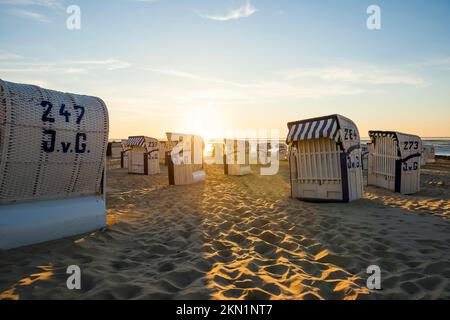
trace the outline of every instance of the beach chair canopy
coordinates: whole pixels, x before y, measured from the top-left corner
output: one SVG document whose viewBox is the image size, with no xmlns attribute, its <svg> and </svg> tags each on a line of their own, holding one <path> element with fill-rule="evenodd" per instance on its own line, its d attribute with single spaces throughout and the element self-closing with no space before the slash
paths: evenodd
<svg viewBox="0 0 450 320">
<path fill-rule="evenodd" d="M 334 140 L 346 151 L 355 146 L 360 146 L 360 141 L 359 132 L 354 122 L 344 116 L 338 115 L 331 115 L 322 117 L 309 119 L 288 123 L 289 132 L 286 143 L 291 144 L 292 142 L 324 138 Z"/>
<path fill-rule="evenodd" d="M 408 134 L 392 131 L 369 131 L 369 136 L 374 143 L 376 138 L 383 137 L 393 138 L 392 139 L 397 142 L 398 152 L 398 156 L 405 160 L 409 159 L 414 157 L 421 156 L 422 150 L 423 150 L 422 141 L 420 137 L 415 135 Z"/>
<path fill-rule="evenodd" d="M 0 203 L 40 200 L 99 194 L 102 190 L 106 150 L 108 143 L 108 132 L 109 124 L 107 108 L 100 98 L 60 92 L 40 88 L 34 85 L 18 84 L 0 80 Z"/>
<path fill-rule="evenodd" d="M 127 144 L 127 148 L 131 148 L 135 146 L 144 148 L 147 152 L 152 152 L 159 148 L 158 147 L 159 143 L 157 139 L 144 136 L 131 136 L 133 137 L 129 137 Z"/>
</svg>

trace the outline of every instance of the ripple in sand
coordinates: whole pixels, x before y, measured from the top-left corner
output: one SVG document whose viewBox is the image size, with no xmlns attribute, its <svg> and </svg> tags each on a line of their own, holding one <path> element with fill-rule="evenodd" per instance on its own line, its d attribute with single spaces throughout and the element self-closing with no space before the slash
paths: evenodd
<svg viewBox="0 0 450 320">
<path fill-rule="evenodd" d="M 216 299 L 354 299 L 361 295 L 368 294 L 368 290 L 358 284 L 358 278 L 333 263 L 348 263 L 347 259 L 330 253 L 317 242 L 298 234 L 298 227 L 287 221 L 285 211 L 281 216 L 272 204 L 268 205 L 264 199 L 254 200 L 260 206 L 271 206 L 278 218 L 269 217 L 270 213 L 265 212 L 263 216 L 257 216 L 259 210 L 255 210 L 252 217 L 240 217 L 237 213 L 233 221 L 237 222 L 242 218 L 241 226 L 247 226 L 238 232 L 234 229 L 210 229 L 209 225 L 221 225 L 220 218 L 227 222 L 230 216 L 217 214 L 211 216 L 212 221 L 208 220 L 208 215 L 203 224 L 208 230 L 205 240 L 213 244 L 204 247 L 210 252 L 205 255 L 206 259 L 211 261 L 214 265 L 207 274 L 208 288 L 212 291 L 211 296 Z M 218 257 L 224 257 L 224 251 L 227 259 L 218 259 Z"/>
</svg>

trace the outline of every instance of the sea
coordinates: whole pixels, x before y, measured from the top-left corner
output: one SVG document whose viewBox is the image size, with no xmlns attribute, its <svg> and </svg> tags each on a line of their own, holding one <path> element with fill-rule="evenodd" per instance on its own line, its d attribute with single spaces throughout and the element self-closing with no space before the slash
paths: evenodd
<svg viewBox="0 0 450 320">
<path fill-rule="evenodd" d="M 435 151 L 435 154 L 441 156 L 450 156 L 450 137 L 445 137 L 447 138 L 422 138 L 423 144 L 425 146 L 430 146 L 434 147 Z M 363 139 L 362 138 L 361 143 L 366 143 L 370 142 L 370 139 Z"/>
<path fill-rule="evenodd" d="M 435 155 L 444 156 L 450 157 L 450 137 L 440 137 L 438 138 L 422 138 L 423 144 L 425 146 L 430 146 L 434 147 L 435 151 Z M 366 144 L 366 143 L 370 142 L 370 138 L 362 138 L 361 141 L 362 144 Z M 280 143 L 284 143 L 285 141 L 280 139 Z M 213 140 L 218 142 L 223 141 L 224 140 L 217 140 Z"/>
<path fill-rule="evenodd" d="M 437 155 L 450 157 L 450 137 L 440 137 L 438 138 L 422 138 L 424 146 L 433 146 L 435 150 L 435 154 Z M 212 144 L 215 143 L 219 142 L 219 143 L 223 142 L 223 139 L 212 139 L 205 143 L 210 147 L 208 148 L 212 148 Z M 370 142 L 370 138 L 362 138 L 361 141 L 362 144 L 366 144 L 366 143 Z M 110 142 L 115 141 L 120 141 L 120 139 L 110 139 Z M 280 143 L 284 143 L 285 141 L 280 139 Z"/>
</svg>

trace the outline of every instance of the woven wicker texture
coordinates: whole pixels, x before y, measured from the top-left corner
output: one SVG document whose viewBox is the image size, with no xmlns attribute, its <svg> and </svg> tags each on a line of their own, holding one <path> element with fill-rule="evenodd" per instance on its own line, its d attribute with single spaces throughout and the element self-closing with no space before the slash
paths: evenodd
<svg viewBox="0 0 450 320">
<path fill-rule="evenodd" d="M 72 94 L 43 89 L 36 86 L 12 83 L 0 80 L 0 173 L 0 203 L 20 202 L 24 201 L 63 198 L 75 196 L 96 194 L 101 193 L 109 126 L 107 108 L 100 98 Z"/>
</svg>

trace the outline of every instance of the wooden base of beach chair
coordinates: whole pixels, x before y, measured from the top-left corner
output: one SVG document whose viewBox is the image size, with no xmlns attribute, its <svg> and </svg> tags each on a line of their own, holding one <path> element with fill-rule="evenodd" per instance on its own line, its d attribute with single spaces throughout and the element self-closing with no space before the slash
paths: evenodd
<svg viewBox="0 0 450 320">
<path fill-rule="evenodd" d="M 102 196 L 91 196 L 59 200 L 33 202 L 0 206 L 0 249 L 10 249 L 44 242 L 91 232 L 97 230 L 106 226 L 106 213 L 105 202 Z"/>
<path fill-rule="evenodd" d="M 175 166 L 169 158 L 168 172 L 169 178 L 169 185 L 186 185 L 193 184 L 199 182 L 204 181 L 206 177 L 206 172 L 200 167 L 196 168 L 195 169 L 196 165 L 181 165 Z"/>
<path fill-rule="evenodd" d="M 293 197 L 299 199 L 309 199 L 312 201 L 342 201 L 343 197 L 342 186 L 340 182 L 323 184 L 317 183 L 295 183 L 293 180 L 292 184 L 293 188 Z"/>
<path fill-rule="evenodd" d="M 129 174 L 152 175 L 159 174 L 160 172 L 159 159 L 149 159 L 149 155 L 145 153 L 130 151 L 128 158 L 128 164 Z"/>
</svg>

